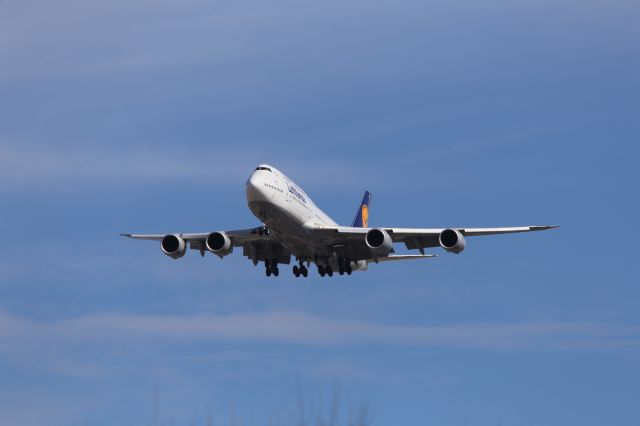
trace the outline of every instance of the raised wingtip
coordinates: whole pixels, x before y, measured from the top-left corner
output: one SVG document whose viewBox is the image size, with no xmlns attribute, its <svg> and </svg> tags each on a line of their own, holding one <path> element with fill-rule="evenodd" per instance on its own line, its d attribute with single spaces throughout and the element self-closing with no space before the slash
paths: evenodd
<svg viewBox="0 0 640 426">
<path fill-rule="evenodd" d="M 545 226 L 531 226 L 530 229 L 534 231 L 546 230 L 558 228 L 560 227 L 557 225 L 547 225 Z"/>
</svg>

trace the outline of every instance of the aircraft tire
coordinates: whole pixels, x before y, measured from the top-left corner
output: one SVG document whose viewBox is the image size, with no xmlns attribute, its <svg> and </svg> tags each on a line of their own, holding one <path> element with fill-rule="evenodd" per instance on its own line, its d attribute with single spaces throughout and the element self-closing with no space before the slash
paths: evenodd
<svg viewBox="0 0 640 426">
<path fill-rule="evenodd" d="M 350 259 L 346 259 L 346 262 L 345 269 L 348 275 L 351 275 L 352 272 L 351 261 Z"/>
</svg>

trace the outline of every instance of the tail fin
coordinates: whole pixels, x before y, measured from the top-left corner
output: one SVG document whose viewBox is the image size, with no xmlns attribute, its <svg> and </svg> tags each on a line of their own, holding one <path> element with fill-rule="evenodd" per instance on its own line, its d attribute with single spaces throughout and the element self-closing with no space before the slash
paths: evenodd
<svg viewBox="0 0 640 426">
<path fill-rule="evenodd" d="M 369 206 L 372 198 L 372 194 L 368 191 L 365 191 L 364 196 L 360 205 L 357 211 L 351 227 L 360 227 L 367 228 L 368 226 L 369 210 Z"/>
</svg>

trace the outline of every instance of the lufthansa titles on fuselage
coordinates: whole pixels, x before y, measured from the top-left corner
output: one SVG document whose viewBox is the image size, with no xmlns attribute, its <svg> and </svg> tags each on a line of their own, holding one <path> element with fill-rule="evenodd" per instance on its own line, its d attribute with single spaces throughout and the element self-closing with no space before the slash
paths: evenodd
<svg viewBox="0 0 640 426">
<path fill-rule="evenodd" d="M 307 204 L 305 196 L 297 189 L 294 185 L 287 181 L 286 183 L 289 192 L 305 205 Z"/>
</svg>

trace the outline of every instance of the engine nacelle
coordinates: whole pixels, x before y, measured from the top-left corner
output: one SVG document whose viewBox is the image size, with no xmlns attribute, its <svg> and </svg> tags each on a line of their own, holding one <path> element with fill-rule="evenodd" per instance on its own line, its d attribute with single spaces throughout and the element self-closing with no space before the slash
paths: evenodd
<svg viewBox="0 0 640 426">
<path fill-rule="evenodd" d="M 464 250 L 466 245 L 466 241 L 464 237 L 458 230 L 450 229 L 446 229 L 441 232 L 439 238 L 439 242 L 443 249 L 447 250 L 446 251 L 458 254 Z"/>
<path fill-rule="evenodd" d="M 161 249 L 163 253 L 170 257 L 174 259 L 178 259 L 184 256 L 186 252 L 186 243 L 180 235 L 176 234 L 169 234 L 164 237 L 161 242 Z"/>
<path fill-rule="evenodd" d="M 365 238 L 365 242 L 368 247 L 374 254 L 386 256 L 388 254 L 393 250 L 393 243 L 391 238 L 389 234 L 384 230 L 375 228 L 368 231 Z"/>
<path fill-rule="evenodd" d="M 221 257 L 225 256 L 231 253 L 233 248 L 232 243 L 230 239 L 226 233 L 222 232 L 214 232 L 209 234 L 205 242 L 207 250 L 208 250 Z"/>
</svg>

